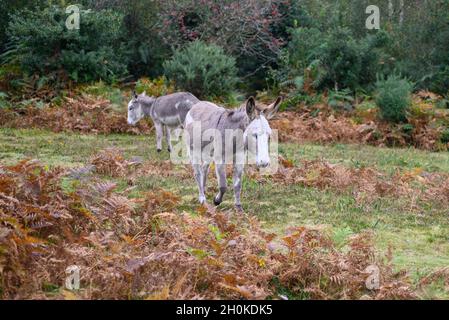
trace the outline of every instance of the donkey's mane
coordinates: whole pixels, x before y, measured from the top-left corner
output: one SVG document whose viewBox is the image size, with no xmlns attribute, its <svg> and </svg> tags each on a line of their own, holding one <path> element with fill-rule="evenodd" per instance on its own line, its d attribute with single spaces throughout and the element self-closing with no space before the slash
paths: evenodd
<svg viewBox="0 0 449 320">
<path fill-rule="evenodd" d="M 139 95 L 138 98 L 139 102 L 140 102 L 146 105 L 151 105 L 156 99 L 153 97 L 152 97 L 145 95 Z"/>
<path fill-rule="evenodd" d="M 243 106 L 236 108 L 229 111 L 228 112 L 228 118 L 233 122 L 240 122 L 246 118 L 248 118 L 245 107 Z"/>
</svg>

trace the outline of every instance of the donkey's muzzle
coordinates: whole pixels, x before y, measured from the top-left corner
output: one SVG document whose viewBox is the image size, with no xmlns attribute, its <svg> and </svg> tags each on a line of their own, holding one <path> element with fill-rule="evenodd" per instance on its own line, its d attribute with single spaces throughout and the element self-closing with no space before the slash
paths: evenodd
<svg viewBox="0 0 449 320">
<path fill-rule="evenodd" d="M 256 164 L 258 168 L 265 168 L 269 166 L 269 162 L 267 161 L 259 161 L 261 162 L 257 162 Z"/>
</svg>

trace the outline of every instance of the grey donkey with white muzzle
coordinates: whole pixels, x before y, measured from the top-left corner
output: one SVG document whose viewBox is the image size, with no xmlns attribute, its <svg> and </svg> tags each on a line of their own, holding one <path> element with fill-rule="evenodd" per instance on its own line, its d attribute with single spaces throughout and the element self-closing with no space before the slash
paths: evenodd
<svg viewBox="0 0 449 320">
<path fill-rule="evenodd" d="M 242 178 L 248 149 L 254 155 L 256 167 L 265 168 L 270 165 L 269 142 L 272 131 L 268 122 L 277 112 L 282 101 L 281 96 L 272 104 L 266 107 L 257 106 L 255 99 L 251 97 L 239 108 L 231 110 L 220 107 L 212 103 L 204 101 L 195 104 L 187 114 L 185 125 L 185 140 L 194 172 L 194 176 L 198 186 L 199 194 L 199 202 L 203 205 L 206 201 L 205 192 L 208 172 L 211 163 L 215 162 L 215 169 L 219 187 L 219 192 L 214 199 L 214 204 L 219 206 L 227 189 L 226 176 L 226 164 L 233 164 L 233 184 L 236 210 L 242 211 L 240 197 L 242 185 Z"/>
</svg>

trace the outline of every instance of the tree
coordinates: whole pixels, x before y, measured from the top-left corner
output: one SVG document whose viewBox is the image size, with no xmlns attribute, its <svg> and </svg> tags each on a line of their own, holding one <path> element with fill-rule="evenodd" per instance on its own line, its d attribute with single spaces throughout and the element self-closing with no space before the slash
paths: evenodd
<svg viewBox="0 0 449 320">
<path fill-rule="evenodd" d="M 57 6 L 50 6 L 33 10 L 22 10 L 13 15 L 8 27 L 8 35 L 10 40 L 11 48 L 8 54 L 9 60 L 17 62 L 25 73 L 31 75 L 35 74 L 40 76 L 40 80 L 61 84 L 69 79 L 75 82 L 87 82 L 101 79 L 110 82 L 117 80 L 127 73 L 126 52 L 123 42 L 123 34 L 122 15 L 110 10 L 91 11 L 81 10 L 82 27 L 78 30 L 67 30 L 65 23 L 67 16 L 63 7 Z"/>
<path fill-rule="evenodd" d="M 265 85 L 265 77 L 266 67 L 275 64 L 283 41 L 280 37 L 276 37 L 272 28 L 282 18 L 277 1 L 263 0 L 243 0 L 239 1 L 227 0 L 165 0 L 160 2 L 160 22 L 159 33 L 164 42 L 175 50 L 181 48 L 188 43 L 197 40 L 212 44 L 216 44 L 222 47 L 227 55 L 232 55 L 236 60 L 240 76 L 246 78 L 245 83 L 249 82 L 254 83 L 261 81 Z"/>
</svg>

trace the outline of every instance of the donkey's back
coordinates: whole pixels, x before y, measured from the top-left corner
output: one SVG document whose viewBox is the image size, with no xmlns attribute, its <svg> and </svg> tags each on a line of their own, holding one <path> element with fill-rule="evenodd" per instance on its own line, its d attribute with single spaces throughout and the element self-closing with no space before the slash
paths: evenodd
<svg viewBox="0 0 449 320">
<path fill-rule="evenodd" d="M 188 113 L 185 123 L 186 127 L 190 126 L 194 122 L 201 122 L 203 130 L 211 128 L 215 126 L 219 117 L 227 110 L 224 108 L 216 105 L 210 102 L 204 101 L 200 101 L 193 106 Z"/>
<path fill-rule="evenodd" d="M 159 120 L 162 124 L 171 127 L 176 127 L 183 126 L 187 114 L 192 107 L 194 105 L 200 101 L 193 94 L 186 92 L 179 92 L 157 98 L 151 115 L 153 119 Z"/>
</svg>

